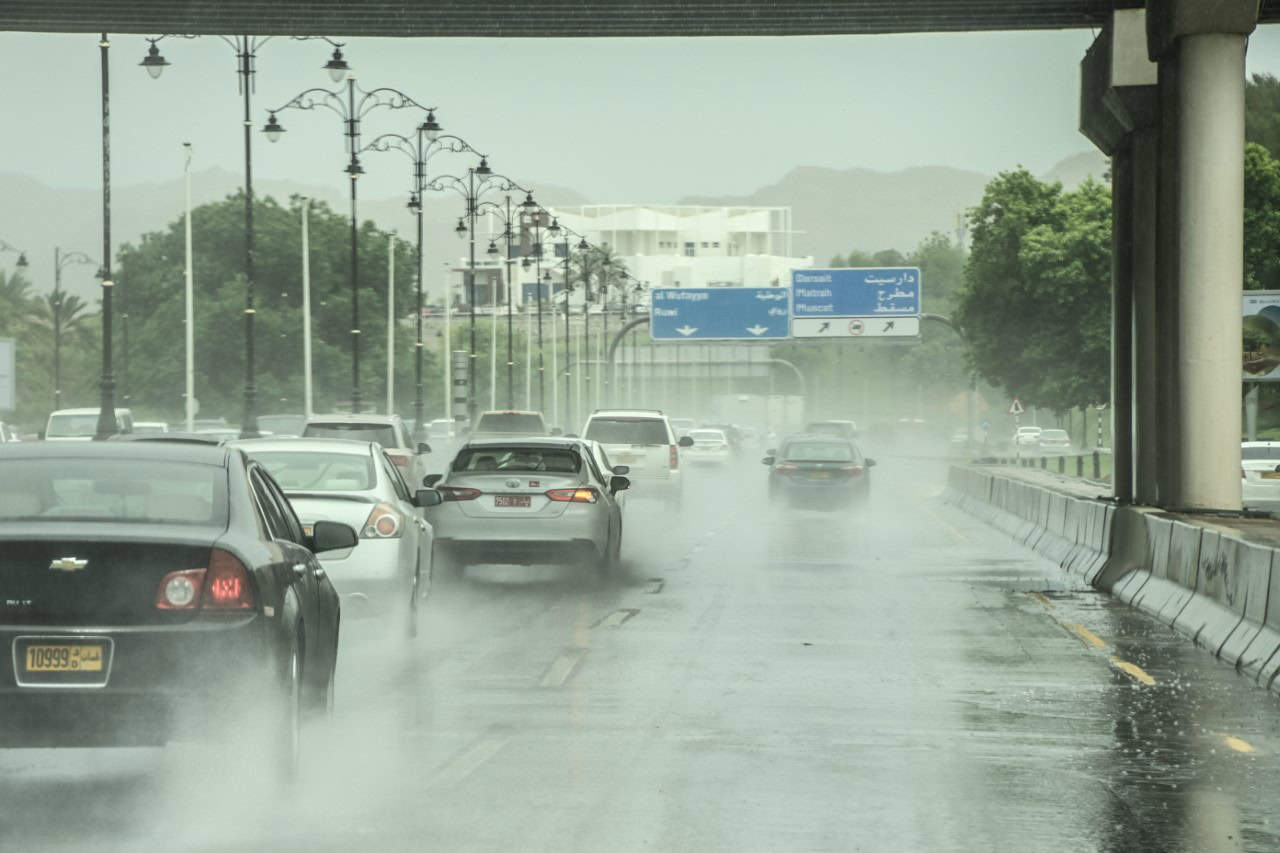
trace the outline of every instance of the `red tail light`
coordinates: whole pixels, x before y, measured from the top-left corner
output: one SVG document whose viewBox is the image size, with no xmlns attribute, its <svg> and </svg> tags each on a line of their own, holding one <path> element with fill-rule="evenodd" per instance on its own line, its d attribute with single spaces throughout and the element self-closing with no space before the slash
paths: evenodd
<svg viewBox="0 0 1280 853">
<path fill-rule="evenodd" d="M 669 446 L 669 467 L 673 470 L 678 469 L 679 465 L 679 454 L 677 445 L 673 444 Z"/>
<path fill-rule="evenodd" d="M 773 466 L 773 470 L 781 474 L 789 474 L 797 469 L 796 465 L 788 463 L 778 463 Z"/>
<path fill-rule="evenodd" d="M 409 468 L 411 464 L 411 456 L 393 453 L 387 453 L 387 457 L 399 468 Z"/>
<path fill-rule="evenodd" d="M 840 467 L 841 471 L 852 476 L 860 476 L 864 471 L 864 467 L 860 465 L 844 465 Z"/>
<path fill-rule="evenodd" d="M 401 516 L 393 507 L 386 503 L 379 503 L 372 511 L 362 527 L 361 538 L 371 539 L 399 538 L 402 534 Z"/>
<path fill-rule="evenodd" d="M 228 552 L 215 548 L 212 552 L 206 576 L 206 583 L 201 605 L 203 610 L 248 610 L 254 607 L 253 593 L 247 569 L 236 557 Z"/>
<path fill-rule="evenodd" d="M 460 487 L 439 486 L 437 490 L 441 492 L 443 501 L 467 501 L 477 499 L 482 493 L 480 490 Z"/>
<path fill-rule="evenodd" d="M 598 498 L 596 491 L 592 488 L 551 489 L 545 493 L 550 500 L 558 502 L 569 502 L 596 503 Z"/>
<path fill-rule="evenodd" d="M 193 610 L 198 606 L 206 572 L 204 568 L 173 571 L 164 576 L 157 589 L 155 607 L 164 610 Z"/>
</svg>

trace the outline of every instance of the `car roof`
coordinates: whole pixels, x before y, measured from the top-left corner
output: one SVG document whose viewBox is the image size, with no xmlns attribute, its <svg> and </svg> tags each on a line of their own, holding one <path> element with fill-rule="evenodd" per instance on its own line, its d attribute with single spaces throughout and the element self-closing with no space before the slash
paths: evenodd
<svg viewBox="0 0 1280 853">
<path fill-rule="evenodd" d="M 1280 447 L 1280 441 L 1244 441 L 1240 444 L 1242 448 L 1261 448 Z"/>
<path fill-rule="evenodd" d="M 171 440 L 134 440 L 130 441 L 29 442 L 6 443 L 0 453 L 0 460 L 17 459 L 116 459 L 185 462 L 223 467 L 227 464 L 228 449 L 220 444 Z"/>
<path fill-rule="evenodd" d="M 590 418 L 605 417 L 628 417 L 632 418 L 641 417 L 647 417 L 655 419 L 666 419 L 666 415 L 661 410 L 639 409 L 612 409 L 608 410 L 597 410 L 590 415 Z"/>
<path fill-rule="evenodd" d="M 503 447 L 552 448 L 567 449 L 574 448 L 593 443 L 587 439 L 560 437 L 525 437 L 521 436 L 510 439 L 487 438 L 469 440 L 463 445 L 463 449 L 468 448 Z"/>
<path fill-rule="evenodd" d="M 811 424 L 830 424 L 853 425 L 855 422 L 851 420 L 839 419 L 822 419 L 808 422 Z"/>
<path fill-rule="evenodd" d="M 354 455 L 371 454 L 378 446 L 375 442 L 345 439 L 287 437 L 276 438 L 240 439 L 228 442 L 228 446 L 238 448 L 250 453 L 255 450 L 298 451 L 336 453 L 348 453 Z"/>
<path fill-rule="evenodd" d="M 315 414 L 307 419 L 307 424 L 318 423 L 365 423 L 387 425 L 402 421 L 399 415 L 390 415 L 371 413 L 358 414 L 348 413 L 323 414 L 325 415 Z"/>
<path fill-rule="evenodd" d="M 480 413 L 481 417 L 492 414 L 509 414 L 532 415 L 541 416 L 541 412 L 530 410 L 523 410 L 505 409 L 503 410 L 488 410 Z"/>
<path fill-rule="evenodd" d="M 801 441 L 809 440 L 812 441 L 827 442 L 838 441 L 853 445 L 855 443 L 850 439 L 828 433 L 798 433 L 787 436 L 783 439 L 784 442 Z"/>
<path fill-rule="evenodd" d="M 50 416 L 57 415 L 76 415 L 97 414 L 102 410 L 98 407 L 86 407 L 82 408 L 73 408 L 57 410 L 50 413 Z M 117 414 L 129 412 L 128 408 L 118 407 L 114 410 Z"/>
</svg>

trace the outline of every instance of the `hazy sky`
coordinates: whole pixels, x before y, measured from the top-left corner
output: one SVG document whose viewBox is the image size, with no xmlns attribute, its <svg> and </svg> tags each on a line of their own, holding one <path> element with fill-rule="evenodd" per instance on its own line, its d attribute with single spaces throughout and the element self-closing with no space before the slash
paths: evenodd
<svg viewBox="0 0 1280 853">
<path fill-rule="evenodd" d="M 688 194 L 743 194 L 776 180 L 796 165 L 893 170 L 915 165 L 941 164 L 989 172 L 1022 163 L 1037 172 L 1090 145 L 1077 131 L 1079 63 L 1094 34 L 1088 31 L 987 34 L 770 38 L 547 40 L 351 39 L 344 50 L 363 87 L 393 86 L 438 109 L 441 124 L 490 154 L 496 170 L 520 180 L 569 186 L 600 202 L 670 202 Z M 182 169 L 181 141 L 193 141 L 197 168 L 242 169 L 240 113 L 233 52 L 219 38 L 165 39 L 160 48 L 173 65 L 154 81 L 138 65 L 148 46 L 141 35 L 112 37 L 112 181 L 126 183 L 178 177 Z M 97 187 L 100 181 L 99 82 L 97 37 L 2 33 L 0 52 L 5 58 L 6 132 L 0 136 L 0 169 L 24 173 L 56 186 Z M 340 120 L 329 112 L 290 112 L 280 115 L 289 132 L 279 144 L 268 145 L 255 126 L 255 174 L 345 188 Z M 332 86 L 321 67 L 330 53 L 324 43 L 275 39 L 260 51 L 253 119 L 261 125 L 267 110 L 309 86 Z M 365 197 L 401 196 L 409 184 L 408 160 L 370 154 Z M 1260 27 L 1249 46 L 1250 71 L 1280 71 L 1280 30 Z M 365 120 L 365 140 L 382 131 L 410 131 L 419 113 L 376 112 Z"/>
</svg>

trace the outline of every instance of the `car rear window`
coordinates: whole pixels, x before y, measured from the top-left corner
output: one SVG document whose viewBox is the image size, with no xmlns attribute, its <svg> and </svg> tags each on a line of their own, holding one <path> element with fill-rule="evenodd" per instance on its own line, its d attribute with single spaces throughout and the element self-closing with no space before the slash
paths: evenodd
<svg viewBox="0 0 1280 853">
<path fill-rule="evenodd" d="M 608 445 L 666 445 L 670 443 L 666 424 L 662 419 L 646 418 L 591 418 L 584 438 Z"/>
<path fill-rule="evenodd" d="M 726 438 L 725 434 L 719 430 L 694 429 L 687 434 L 696 441 L 716 441 L 725 442 Z"/>
<path fill-rule="evenodd" d="M 841 442 L 810 442 L 806 441 L 789 444 L 784 448 L 784 458 L 788 461 L 815 462 L 847 462 L 854 461 L 854 454 L 853 449 L 849 444 Z"/>
<path fill-rule="evenodd" d="M 535 472 L 575 474 L 581 470 L 582 460 L 578 453 L 567 448 L 487 447 L 467 448 L 461 451 L 453 462 L 452 470 L 456 472 Z"/>
<path fill-rule="evenodd" d="M 541 434 L 545 432 L 545 427 L 541 416 L 535 413 L 487 413 L 480 416 L 476 432 L 524 434 Z"/>
<path fill-rule="evenodd" d="M 0 464 L 0 520 L 67 520 L 121 522 L 157 522 L 225 526 L 227 517 L 226 471 L 220 467 L 190 463 L 131 459 L 80 459 L 51 458 L 7 460 Z"/>
<path fill-rule="evenodd" d="M 1263 446 L 1261 447 L 1242 447 L 1242 459 L 1249 460 L 1259 460 L 1257 459 L 1271 460 L 1280 459 L 1280 446 L 1271 447 Z"/>
<path fill-rule="evenodd" d="M 254 451 L 249 456 L 261 463 L 284 490 L 309 492 L 328 491 L 341 492 L 370 490 L 376 486 L 376 473 L 371 457 L 367 454 L 302 451 Z"/>
<path fill-rule="evenodd" d="M 804 431 L 817 434 L 844 436 L 848 434 L 849 430 L 847 426 L 843 424 L 823 422 L 816 422 L 808 425 Z"/>
<path fill-rule="evenodd" d="M 51 416 L 48 422 L 46 432 L 47 437 L 58 438 L 92 436 L 96 435 L 98 416 L 94 414 L 64 414 Z"/>
<path fill-rule="evenodd" d="M 303 437 L 322 437 L 374 442 L 385 448 L 394 448 L 399 446 L 393 425 L 350 423 L 325 423 L 315 422 L 307 425 L 303 432 Z"/>
</svg>

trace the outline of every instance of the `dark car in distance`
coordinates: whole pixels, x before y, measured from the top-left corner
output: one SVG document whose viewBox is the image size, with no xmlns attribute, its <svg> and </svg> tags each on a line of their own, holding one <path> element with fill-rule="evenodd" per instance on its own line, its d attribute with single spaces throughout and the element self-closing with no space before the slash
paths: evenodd
<svg viewBox="0 0 1280 853">
<path fill-rule="evenodd" d="M 786 502 L 792 506 L 828 509 L 837 509 L 865 502 L 870 494 L 870 469 L 876 465 L 875 460 L 865 457 L 853 441 L 827 434 L 801 434 L 787 437 L 777 450 L 770 450 L 762 461 L 769 468 L 768 495 L 771 502 Z"/>
<path fill-rule="evenodd" d="M 356 533 L 346 525 L 322 521 L 306 536 L 283 493 L 264 468 L 236 449 L 193 442 L 20 443 L 0 448 L 0 712 L 0 746 L 94 746 L 163 744 L 174 736 L 219 731 L 290 771 L 297 765 L 302 715 L 331 707 L 340 618 L 338 598 L 314 553 L 357 545 Z"/>
</svg>

